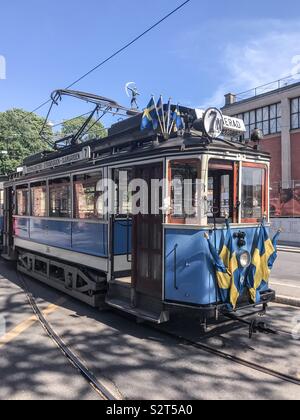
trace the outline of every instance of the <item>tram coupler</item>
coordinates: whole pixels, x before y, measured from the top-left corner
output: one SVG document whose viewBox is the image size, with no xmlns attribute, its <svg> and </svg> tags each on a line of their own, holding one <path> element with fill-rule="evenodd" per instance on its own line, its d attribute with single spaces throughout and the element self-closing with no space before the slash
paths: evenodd
<svg viewBox="0 0 300 420">
<path fill-rule="evenodd" d="M 253 335 L 259 333 L 261 333 L 269 335 L 271 334 L 276 335 L 278 334 L 277 331 L 272 329 L 267 326 L 265 322 L 261 322 L 256 320 L 254 320 L 250 323 L 249 328 L 249 338 L 252 339 Z"/>
<path fill-rule="evenodd" d="M 232 313 L 227 312 L 223 312 L 223 315 L 228 318 L 234 321 L 236 321 L 248 326 L 249 328 L 249 339 L 252 339 L 254 334 L 261 333 L 269 335 L 272 334 L 277 336 L 278 332 L 268 327 L 266 323 L 261 321 L 256 320 L 248 321 L 247 320 Z"/>
</svg>

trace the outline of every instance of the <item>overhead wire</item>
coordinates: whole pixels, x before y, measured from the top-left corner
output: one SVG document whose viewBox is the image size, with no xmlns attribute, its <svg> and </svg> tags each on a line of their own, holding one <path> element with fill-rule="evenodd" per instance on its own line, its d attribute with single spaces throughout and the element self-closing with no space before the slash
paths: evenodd
<svg viewBox="0 0 300 420">
<path fill-rule="evenodd" d="M 92 73 L 117 56 L 127 49 L 146 35 L 165 21 L 180 10 L 185 6 L 193 0 L 186 0 L 181 4 L 174 9 L 139 35 L 109 56 L 73 82 L 64 89 L 69 89 L 84 79 Z M 33 110 L 31 111 L 29 115 L 35 113 L 46 105 L 53 101 L 49 99 L 45 101 Z"/>
</svg>

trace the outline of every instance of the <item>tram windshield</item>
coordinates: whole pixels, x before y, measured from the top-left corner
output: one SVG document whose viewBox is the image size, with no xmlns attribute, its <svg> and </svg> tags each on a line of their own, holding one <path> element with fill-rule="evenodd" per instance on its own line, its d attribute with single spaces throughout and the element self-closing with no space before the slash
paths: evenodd
<svg viewBox="0 0 300 420">
<path fill-rule="evenodd" d="M 214 219 L 222 222 L 227 216 L 233 221 L 234 205 L 233 189 L 234 183 L 234 168 L 233 163 L 215 160 L 211 160 L 209 164 L 208 179 L 208 215 L 207 213 L 209 224 Z"/>
<path fill-rule="evenodd" d="M 199 199 L 201 195 L 201 164 L 200 160 L 179 160 L 170 162 L 170 172 L 169 176 L 171 199 L 171 214 L 170 223 L 189 224 L 197 223 L 197 218 L 199 215 Z"/>
<path fill-rule="evenodd" d="M 246 222 L 249 221 L 256 221 L 262 218 L 266 209 L 265 184 L 266 172 L 266 168 L 262 166 L 248 166 L 244 165 L 242 173 L 242 220 Z"/>
</svg>

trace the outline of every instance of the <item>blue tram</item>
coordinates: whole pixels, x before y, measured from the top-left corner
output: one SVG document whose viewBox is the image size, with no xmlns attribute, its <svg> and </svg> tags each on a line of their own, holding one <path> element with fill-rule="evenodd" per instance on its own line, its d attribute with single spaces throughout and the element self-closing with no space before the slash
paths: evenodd
<svg viewBox="0 0 300 420">
<path fill-rule="evenodd" d="M 198 310 L 205 319 L 217 316 L 220 311 L 260 306 L 264 309 L 274 298 L 274 292 L 269 289 L 267 279 L 259 285 L 257 301 L 250 300 L 247 272 L 252 262 L 262 222 L 267 232 L 269 225 L 269 182 L 270 156 L 259 149 L 256 143 L 246 144 L 237 137 L 242 134 L 242 121 L 222 117 L 222 121 L 215 120 L 217 111 L 202 112 L 182 107 L 178 110 L 184 121 L 184 126 L 173 130 L 167 137 L 152 128 L 141 130 L 142 113 L 112 125 L 108 132 L 109 137 L 61 147 L 50 153 L 43 153 L 25 159 L 23 170 L 11 175 L 5 186 L 4 256 L 16 260 L 20 271 L 97 308 L 110 306 L 134 315 L 138 318 L 158 323 L 166 322 L 174 310 Z M 231 236 L 231 255 L 235 256 L 240 284 L 236 304 L 230 308 L 230 301 L 223 298 L 217 276 L 217 263 L 210 249 L 211 244 L 219 255 L 229 231 Z M 226 266 L 225 275 L 231 271 Z"/>
</svg>

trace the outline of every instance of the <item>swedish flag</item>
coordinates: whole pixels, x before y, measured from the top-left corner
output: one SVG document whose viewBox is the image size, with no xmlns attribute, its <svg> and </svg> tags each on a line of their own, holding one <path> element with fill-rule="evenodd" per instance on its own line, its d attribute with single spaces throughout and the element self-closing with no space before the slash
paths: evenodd
<svg viewBox="0 0 300 420">
<path fill-rule="evenodd" d="M 178 105 L 172 115 L 172 127 L 175 126 L 175 129 L 180 130 L 182 130 L 184 127 L 183 121 L 181 115 L 179 108 L 179 106 Z"/>
<path fill-rule="evenodd" d="M 235 309 L 243 286 L 240 280 L 240 271 L 236 253 L 233 246 L 233 240 L 230 228 L 228 227 L 224 245 L 219 256 L 209 237 L 208 239 L 209 246 L 216 268 L 216 275 L 221 298 L 223 303 L 227 303 L 231 305 L 233 309 Z"/>
<path fill-rule="evenodd" d="M 166 125 L 165 114 L 163 100 L 162 96 L 160 96 L 160 98 L 157 104 L 157 110 L 158 116 L 159 118 L 164 132 L 166 132 Z"/>
<path fill-rule="evenodd" d="M 152 97 L 147 107 L 144 111 L 142 118 L 141 125 L 141 131 L 148 129 L 152 129 L 156 130 L 158 128 L 159 120 L 157 109 L 155 102 L 153 97 Z"/>
<path fill-rule="evenodd" d="M 255 303 L 259 303 L 261 299 L 260 292 L 265 289 L 268 285 L 269 278 L 274 264 L 277 258 L 277 243 L 280 233 L 280 231 L 276 234 L 272 242 L 266 228 L 263 224 L 259 231 L 257 242 L 254 252 L 251 265 L 247 277 L 247 285 L 249 289 L 251 300 Z"/>
</svg>

